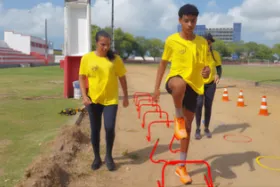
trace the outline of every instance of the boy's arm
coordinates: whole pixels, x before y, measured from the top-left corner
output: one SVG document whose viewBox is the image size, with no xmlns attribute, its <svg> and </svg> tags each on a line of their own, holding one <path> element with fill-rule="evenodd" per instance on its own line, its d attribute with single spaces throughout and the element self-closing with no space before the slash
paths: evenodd
<svg viewBox="0 0 280 187">
<path fill-rule="evenodd" d="M 167 66 L 168 62 L 169 61 L 163 60 L 161 60 L 158 67 L 157 72 L 155 86 L 155 91 L 159 90 L 160 88 L 161 82 Z"/>
<path fill-rule="evenodd" d="M 170 39 L 168 38 L 167 38 L 164 45 L 164 48 L 161 60 L 158 66 L 156 78 L 155 88 L 155 92 L 158 91 L 159 91 L 162 79 L 166 69 L 168 62 L 171 62 L 172 54 L 172 48 L 170 43 Z"/>
<path fill-rule="evenodd" d="M 157 102 L 159 101 L 160 91 L 160 87 L 162 79 L 166 69 L 167 64 L 172 61 L 172 47 L 171 47 L 169 38 L 168 38 L 165 43 L 163 52 L 161 60 L 158 66 L 157 72 L 155 85 L 154 90 L 153 99 L 156 103 Z"/>
</svg>

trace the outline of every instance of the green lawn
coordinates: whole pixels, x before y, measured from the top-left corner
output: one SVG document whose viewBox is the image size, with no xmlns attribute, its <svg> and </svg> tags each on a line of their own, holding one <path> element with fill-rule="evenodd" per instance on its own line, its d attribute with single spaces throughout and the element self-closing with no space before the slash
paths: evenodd
<svg viewBox="0 0 280 187">
<path fill-rule="evenodd" d="M 57 113 L 64 108 L 71 107 L 77 107 L 81 106 L 81 101 L 63 98 L 63 71 L 57 66 L 52 67 L 18 68 L 0 69 L 0 141 L 0 187 L 4 186 L 8 187 L 12 186 L 23 176 L 24 170 L 30 163 L 35 156 L 42 151 L 41 144 L 52 139 L 56 134 L 61 126 L 68 123 L 71 117 L 61 116 Z M 34 97 L 38 99 L 32 100 Z"/>
<path fill-rule="evenodd" d="M 241 79 L 254 81 L 259 82 L 262 84 L 269 84 L 280 85 L 280 67 L 272 66 L 240 66 L 228 65 L 224 65 L 223 68 L 223 76 L 226 77 L 237 79 Z"/>
</svg>

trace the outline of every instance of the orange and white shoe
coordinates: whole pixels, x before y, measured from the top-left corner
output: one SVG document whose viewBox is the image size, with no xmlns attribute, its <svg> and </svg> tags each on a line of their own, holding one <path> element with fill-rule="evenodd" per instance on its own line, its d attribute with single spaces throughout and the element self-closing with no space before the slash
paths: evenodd
<svg viewBox="0 0 280 187">
<path fill-rule="evenodd" d="M 175 117 L 174 122 L 174 129 L 175 127 L 174 132 L 175 130 L 174 134 L 176 138 L 176 139 L 180 140 L 186 138 L 187 138 L 187 134 L 185 125 L 185 121 L 184 117 L 179 118 Z"/>
<path fill-rule="evenodd" d="M 175 173 L 179 178 L 180 176 L 180 180 L 183 184 L 188 185 L 186 184 L 191 184 L 192 182 L 192 180 L 189 174 L 187 173 L 186 166 L 178 166 L 176 169 Z"/>
</svg>

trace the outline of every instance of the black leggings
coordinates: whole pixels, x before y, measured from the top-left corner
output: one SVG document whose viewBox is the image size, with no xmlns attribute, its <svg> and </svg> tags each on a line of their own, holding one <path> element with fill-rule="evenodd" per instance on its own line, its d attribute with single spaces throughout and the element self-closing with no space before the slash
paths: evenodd
<svg viewBox="0 0 280 187">
<path fill-rule="evenodd" d="M 207 129 L 209 128 L 210 118 L 211 120 L 212 105 L 214 97 L 216 90 L 216 83 L 213 82 L 209 84 L 205 84 L 204 89 L 205 89 L 204 94 L 205 95 L 199 95 L 197 99 L 196 117 L 196 121 L 197 129 L 200 129 L 202 112 L 203 103 L 204 103 L 205 109 L 204 117 L 205 121 L 205 128 Z"/>
<path fill-rule="evenodd" d="M 118 105 L 112 105 L 106 106 L 99 104 L 92 104 L 87 107 L 90 121 L 91 133 L 91 140 L 95 157 L 96 158 L 100 158 L 100 133 L 102 121 L 102 113 L 103 115 L 104 123 L 106 135 L 106 157 L 111 158 L 112 158 L 112 152 L 115 136 L 115 126 L 118 107 Z"/>
</svg>

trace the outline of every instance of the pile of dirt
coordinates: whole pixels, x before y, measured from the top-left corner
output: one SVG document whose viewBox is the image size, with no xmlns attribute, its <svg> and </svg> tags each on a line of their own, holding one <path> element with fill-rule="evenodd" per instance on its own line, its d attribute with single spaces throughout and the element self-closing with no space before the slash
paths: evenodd
<svg viewBox="0 0 280 187">
<path fill-rule="evenodd" d="M 79 126 L 65 126 L 55 140 L 49 143 L 51 147 L 50 153 L 42 155 L 37 159 L 26 169 L 24 179 L 16 186 L 21 187 L 55 187 L 53 186 L 62 187 L 66 187 L 69 182 L 70 174 L 68 169 L 71 168 L 71 162 L 76 156 L 77 152 L 84 148 L 82 146 L 87 146 L 90 142 L 89 133 L 86 128 Z"/>
</svg>

